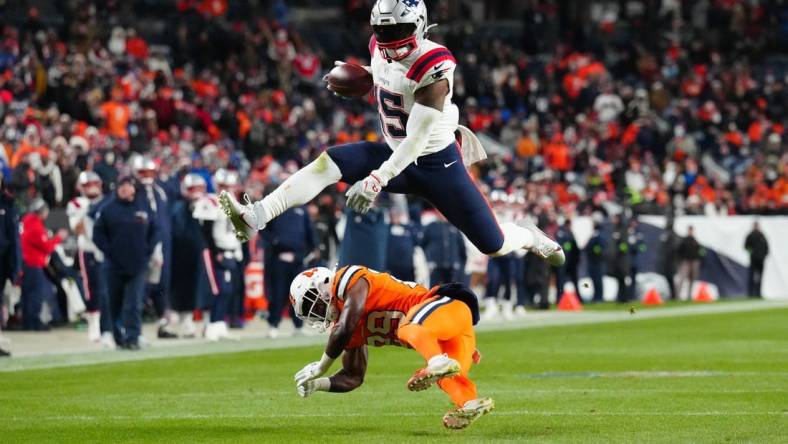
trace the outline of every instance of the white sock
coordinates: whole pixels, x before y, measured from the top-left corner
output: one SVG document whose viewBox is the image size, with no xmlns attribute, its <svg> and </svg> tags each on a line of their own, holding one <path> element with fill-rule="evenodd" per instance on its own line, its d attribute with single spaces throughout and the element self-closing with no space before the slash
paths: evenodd
<svg viewBox="0 0 788 444">
<path fill-rule="evenodd" d="M 533 246 L 534 238 L 533 233 L 529 230 L 512 223 L 503 223 L 499 225 L 504 235 L 504 243 L 500 250 L 490 255 L 493 257 L 503 256 L 518 249 L 529 248 Z"/>
<path fill-rule="evenodd" d="M 277 189 L 260 201 L 255 202 L 253 206 L 258 220 L 263 225 L 291 208 L 305 204 L 311 200 L 327 187 L 338 182 L 341 178 L 341 173 L 338 167 L 325 151 L 312 162 L 285 180 Z"/>
</svg>

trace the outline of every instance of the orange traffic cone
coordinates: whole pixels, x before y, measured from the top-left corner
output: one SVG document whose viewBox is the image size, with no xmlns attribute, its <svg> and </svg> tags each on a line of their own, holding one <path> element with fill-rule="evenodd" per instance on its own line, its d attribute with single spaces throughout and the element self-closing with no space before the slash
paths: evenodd
<svg viewBox="0 0 788 444">
<path fill-rule="evenodd" d="M 652 287 L 646 293 L 642 302 L 645 305 L 661 305 L 664 303 L 659 293 L 656 289 Z"/>
<path fill-rule="evenodd" d="M 570 286 L 569 290 L 565 290 L 557 306 L 558 310 L 565 311 L 582 311 L 582 305 L 578 297 L 574 288 Z"/>
<path fill-rule="evenodd" d="M 702 302 L 704 303 L 713 302 L 714 300 L 708 288 L 708 285 L 704 282 L 700 282 L 697 287 L 693 300 L 695 302 Z"/>
</svg>

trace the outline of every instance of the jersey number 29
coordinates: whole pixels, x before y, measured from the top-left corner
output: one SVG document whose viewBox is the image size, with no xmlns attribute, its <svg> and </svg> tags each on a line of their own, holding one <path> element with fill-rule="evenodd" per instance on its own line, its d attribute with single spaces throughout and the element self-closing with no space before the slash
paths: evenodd
<svg viewBox="0 0 788 444">
<path fill-rule="evenodd" d="M 401 343 L 397 340 L 396 333 L 400 322 L 405 316 L 405 312 L 393 311 L 379 311 L 371 312 L 367 318 L 367 329 L 370 334 L 367 339 L 367 344 L 371 346 L 396 345 L 401 346 Z"/>
</svg>

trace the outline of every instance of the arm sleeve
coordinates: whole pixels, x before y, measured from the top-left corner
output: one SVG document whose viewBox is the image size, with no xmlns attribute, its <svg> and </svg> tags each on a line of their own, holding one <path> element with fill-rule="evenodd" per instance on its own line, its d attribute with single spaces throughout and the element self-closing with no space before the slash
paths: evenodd
<svg viewBox="0 0 788 444">
<path fill-rule="evenodd" d="M 394 151 L 388 160 L 382 163 L 380 167 L 370 174 L 375 177 L 381 182 L 382 186 L 386 186 L 390 180 L 397 176 L 420 156 L 427 146 L 429 137 L 441 116 L 442 112 L 415 102 L 412 108 L 407 124 L 406 132 L 407 136 Z"/>
</svg>

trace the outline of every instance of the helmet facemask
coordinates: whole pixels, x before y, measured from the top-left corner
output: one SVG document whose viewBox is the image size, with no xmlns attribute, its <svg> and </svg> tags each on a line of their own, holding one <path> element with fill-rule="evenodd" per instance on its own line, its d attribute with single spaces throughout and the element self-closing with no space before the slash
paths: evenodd
<svg viewBox="0 0 788 444">
<path fill-rule="evenodd" d="M 416 25 L 411 23 L 404 23 L 400 24 L 380 25 L 373 26 L 377 46 L 383 58 L 388 61 L 397 61 L 402 60 L 414 52 L 418 47 L 418 42 L 416 32 Z"/>
<path fill-rule="evenodd" d="M 389 62 L 402 60 L 414 53 L 422 41 L 426 38 L 428 29 L 427 9 L 423 0 L 377 0 L 373 6 L 370 17 L 370 24 L 374 31 L 376 43 L 382 57 Z"/>
<path fill-rule="evenodd" d="M 320 333 L 325 333 L 338 318 L 338 310 L 331 295 L 331 282 L 333 274 L 327 269 L 319 267 L 301 273 L 291 285 L 291 301 L 295 315 Z"/>
<path fill-rule="evenodd" d="M 305 292 L 300 305 L 300 309 L 296 311 L 296 315 L 305 322 L 320 333 L 326 332 L 337 319 L 337 312 L 336 308 L 327 295 L 322 295 L 317 288 L 311 288 Z"/>
</svg>

